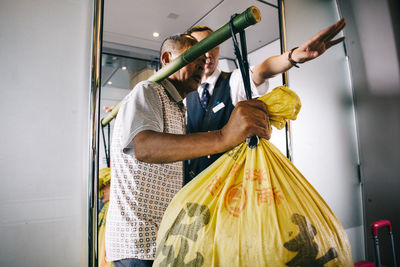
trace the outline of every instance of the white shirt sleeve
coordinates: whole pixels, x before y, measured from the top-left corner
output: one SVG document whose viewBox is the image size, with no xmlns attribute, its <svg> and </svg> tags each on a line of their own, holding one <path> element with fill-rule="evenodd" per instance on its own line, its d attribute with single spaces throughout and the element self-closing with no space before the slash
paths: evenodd
<svg viewBox="0 0 400 267">
<path fill-rule="evenodd" d="M 229 82 L 231 90 L 230 89 L 231 94 L 232 104 L 235 105 L 240 101 L 245 100 L 247 99 L 244 87 L 244 85 L 241 73 L 239 69 L 235 69 L 232 74 Z M 268 80 L 258 86 L 256 86 L 251 78 L 250 79 L 251 88 L 252 94 L 252 98 L 255 98 L 263 95 L 267 93 L 269 86 Z M 250 73 L 251 75 L 251 72 L 252 68 L 251 68 Z"/>
<path fill-rule="evenodd" d="M 158 132 L 163 132 L 163 116 L 161 107 L 162 103 L 156 90 L 152 87 L 157 84 L 146 81 L 138 84 L 126 98 L 118 113 L 116 123 L 118 123 L 121 128 L 121 143 L 124 153 L 133 155 L 134 151 L 133 142 L 134 137 L 140 132 L 146 130 L 150 130 Z"/>
</svg>

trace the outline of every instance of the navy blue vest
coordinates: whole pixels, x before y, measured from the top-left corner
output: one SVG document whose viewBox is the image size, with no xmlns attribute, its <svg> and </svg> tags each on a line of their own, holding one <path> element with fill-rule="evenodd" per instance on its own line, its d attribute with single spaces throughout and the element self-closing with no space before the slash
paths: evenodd
<svg viewBox="0 0 400 267">
<path fill-rule="evenodd" d="M 234 108 L 231 98 L 229 82 L 231 73 L 222 72 L 219 77 L 216 83 L 211 97 L 208 104 L 207 113 L 201 106 L 198 91 L 191 92 L 186 96 L 187 114 L 187 123 L 186 132 L 187 134 L 191 133 L 212 131 L 221 129 L 226 125 Z M 191 180 L 221 156 L 223 154 L 215 154 L 213 155 L 192 159 L 185 162 L 185 184 Z M 213 108 L 221 104 L 222 102 L 225 106 L 214 113 Z"/>
</svg>

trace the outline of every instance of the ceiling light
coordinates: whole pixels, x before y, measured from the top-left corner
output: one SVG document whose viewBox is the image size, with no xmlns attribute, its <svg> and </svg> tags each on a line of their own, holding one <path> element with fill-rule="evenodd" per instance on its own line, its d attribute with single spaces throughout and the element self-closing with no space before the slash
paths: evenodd
<svg viewBox="0 0 400 267">
<path fill-rule="evenodd" d="M 112 81 L 108 81 L 107 84 L 111 85 L 112 83 Z"/>
<path fill-rule="evenodd" d="M 159 37 L 159 33 L 157 32 L 153 32 L 153 37 Z"/>
<path fill-rule="evenodd" d="M 123 67 L 120 69 L 125 70 L 128 68 L 126 66 L 121 66 Z"/>
</svg>

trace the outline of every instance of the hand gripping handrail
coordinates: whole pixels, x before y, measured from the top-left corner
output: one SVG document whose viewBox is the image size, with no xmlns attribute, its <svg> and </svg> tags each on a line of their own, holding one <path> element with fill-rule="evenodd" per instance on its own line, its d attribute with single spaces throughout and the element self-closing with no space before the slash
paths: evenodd
<svg viewBox="0 0 400 267">
<path fill-rule="evenodd" d="M 181 68 L 192 62 L 205 53 L 217 46 L 231 37 L 230 27 L 228 22 L 217 30 L 192 47 L 187 50 L 172 62 L 162 68 L 149 78 L 148 80 L 155 82 L 158 82 L 166 78 Z M 236 33 L 241 31 L 248 27 L 257 23 L 261 20 L 261 15 L 259 10 L 256 6 L 251 6 L 233 19 L 234 28 Z M 115 106 L 110 114 L 101 120 L 101 123 L 104 128 L 112 119 L 116 117 L 119 109 L 122 104 L 122 100 L 118 105 Z"/>
</svg>

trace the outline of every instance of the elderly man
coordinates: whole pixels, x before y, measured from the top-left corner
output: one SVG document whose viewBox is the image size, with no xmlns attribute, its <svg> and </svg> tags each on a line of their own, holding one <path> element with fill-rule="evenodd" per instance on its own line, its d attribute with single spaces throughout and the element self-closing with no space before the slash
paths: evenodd
<svg viewBox="0 0 400 267">
<path fill-rule="evenodd" d="M 106 229 L 106 259 L 113 262 L 115 266 L 151 266 L 155 257 L 156 235 L 164 212 L 175 194 L 180 190 L 184 181 L 183 160 L 224 152 L 244 141 L 247 137 L 255 135 L 268 138 L 268 116 L 265 104 L 256 100 L 244 101 L 237 105 L 225 127 L 219 130 L 185 135 L 185 111 L 182 101 L 190 92 L 196 90 L 201 80 L 204 69 L 205 57 L 203 56 L 179 70 L 160 83 L 145 81 L 138 84 L 124 100 L 116 119 L 111 147 L 111 184 L 110 201 Z M 161 48 L 161 63 L 165 66 L 197 42 L 191 35 L 180 35 L 167 38 Z"/>
</svg>

